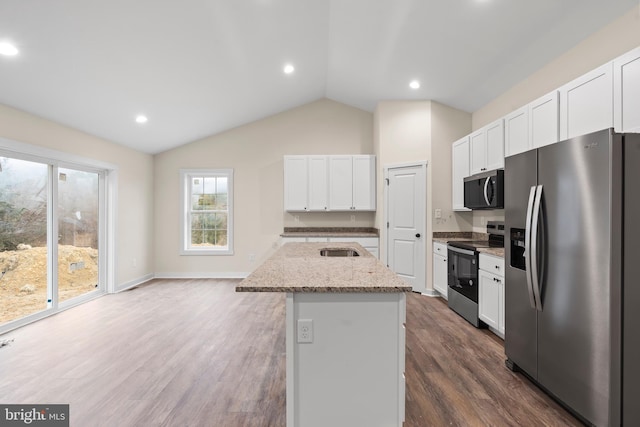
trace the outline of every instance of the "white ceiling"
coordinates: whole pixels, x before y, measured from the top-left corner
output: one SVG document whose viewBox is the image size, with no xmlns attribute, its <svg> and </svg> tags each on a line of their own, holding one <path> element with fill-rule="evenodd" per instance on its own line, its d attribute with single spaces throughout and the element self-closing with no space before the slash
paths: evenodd
<svg viewBox="0 0 640 427">
<path fill-rule="evenodd" d="M 471 113 L 592 33 L 639 4 L 635 0 L 81 0 L 1 0 L 0 5 L 0 41 L 12 41 L 21 52 L 16 57 L 0 57 L 0 102 L 147 153 L 156 153 L 325 97 L 373 112 L 379 100 L 432 99 Z M 134 122 L 136 114 L 146 114 L 150 120 L 144 126 Z M 287 61 L 297 68 L 291 76 L 281 72 Z M 411 79 L 419 79 L 423 86 L 416 91 L 408 88 Z"/>
</svg>

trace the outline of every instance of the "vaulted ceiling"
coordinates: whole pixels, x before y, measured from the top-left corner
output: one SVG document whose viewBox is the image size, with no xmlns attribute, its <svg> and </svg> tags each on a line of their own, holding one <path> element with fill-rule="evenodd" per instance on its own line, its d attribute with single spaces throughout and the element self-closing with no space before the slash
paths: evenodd
<svg viewBox="0 0 640 427">
<path fill-rule="evenodd" d="M 20 51 L 16 56 L 0 56 L 0 103 L 14 107 L 148 153 L 157 153 L 325 97 L 372 112 L 379 100 L 434 100 L 471 113 L 608 23 L 637 6 L 637 0 L 157 0 L 1 0 L 0 5 L 0 42 L 9 41 Z M 287 63 L 296 69 L 289 75 L 282 71 Z M 149 119 L 143 124 L 134 122 L 139 114 Z M 419 80 L 420 88 L 410 89 L 409 82 Z"/>
</svg>

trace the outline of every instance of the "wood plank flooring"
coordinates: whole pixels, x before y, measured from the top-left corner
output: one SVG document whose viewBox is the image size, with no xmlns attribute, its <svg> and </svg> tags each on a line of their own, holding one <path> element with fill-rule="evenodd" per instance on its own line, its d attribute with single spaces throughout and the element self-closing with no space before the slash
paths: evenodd
<svg viewBox="0 0 640 427">
<path fill-rule="evenodd" d="M 234 293 L 234 280 L 156 280 L 130 291 L 103 297 L 1 336 L 0 340 L 15 340 L 0 350 L 0 403 L 70 403 L 71 426 L 181 426 L 260 427 L 285 426 L 285 294 Z M 487 331 L 477 330 L 447 308 L 445 301 L 409 293 L 407 300 L 406 427 L 441 426 L 572 426 L 581 424 L 520 375 L 505 369 L 502 341 Z"/>
</svg>

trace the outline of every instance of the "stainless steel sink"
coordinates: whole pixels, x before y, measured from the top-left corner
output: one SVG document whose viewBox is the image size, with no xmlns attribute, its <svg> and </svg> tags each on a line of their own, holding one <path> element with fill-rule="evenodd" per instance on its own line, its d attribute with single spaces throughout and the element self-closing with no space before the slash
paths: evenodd
<svg viewBox="0 0 640 427">
<path fill-rule="evenodd" d="M 361 255 L 354 249 L 344 248 L 325 248 L 320 250 L 320 255 L 327 257 L 356 257 Z"/>
</svg>

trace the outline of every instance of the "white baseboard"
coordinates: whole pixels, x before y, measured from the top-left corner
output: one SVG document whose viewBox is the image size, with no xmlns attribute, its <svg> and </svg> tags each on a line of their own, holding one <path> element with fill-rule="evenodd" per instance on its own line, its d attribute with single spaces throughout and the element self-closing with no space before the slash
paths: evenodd
<svg viewBox="0 0 640 427">
<path fill-rule="evenodd" d="M 429 297 L 439 297 L 441 296 L 440 293 L 434 290 L 430 290 L 428 289 L 423 292 L 421 292 L 421 294 Z"/>
<path fill-rule="evenodd" d="M 116 286 L 116 289 L 115 293 L 121 292 L 127 290 L 151 280 L 155 277 L 153 274 L 148 274 L 142 277 Z"/>
<path fill-rule="evenodd" d="M 162 273 L 156 273 L 154 278 L 163 279 L 244 279 L 251 273 L 245 272 L 174 272 L 164 272 Z"/>
</svg>

